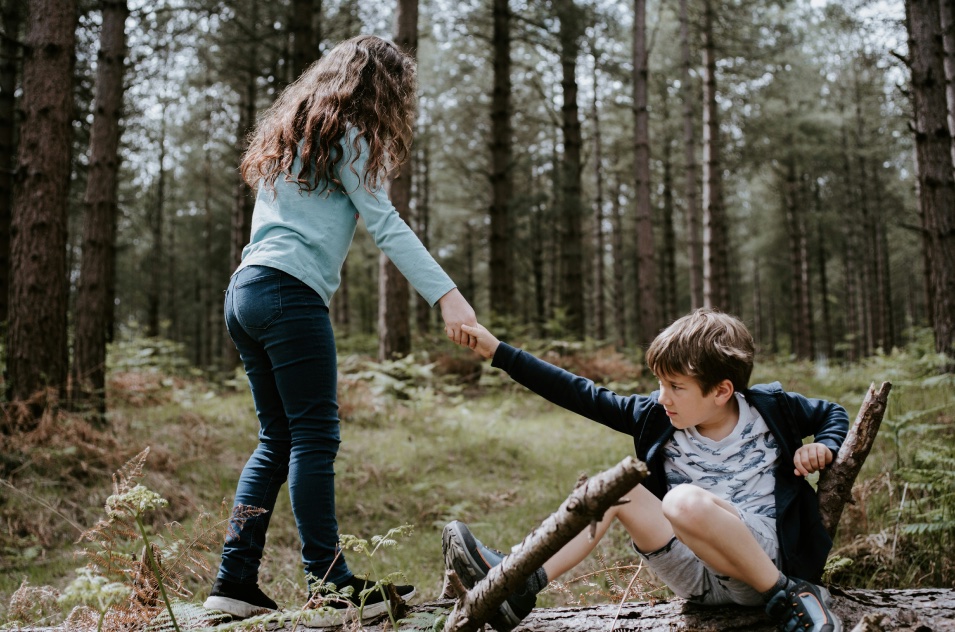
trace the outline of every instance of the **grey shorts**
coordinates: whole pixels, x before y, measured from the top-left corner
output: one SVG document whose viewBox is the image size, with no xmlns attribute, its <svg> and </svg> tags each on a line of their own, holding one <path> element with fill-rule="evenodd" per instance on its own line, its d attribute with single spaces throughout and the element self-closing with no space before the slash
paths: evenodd
<svg viewBox="0 0 955 632">
<path fill-rule="evenodd" d="M 678 596 L 696 603 L 711 605 L 732 603 L 751 606 L 762 605 L 763 601 L 759 592 L 743 582 L 717 573 L 706 565 L 688 546 L 674 537 L 665 547 L 649 553 L 642 553 L 634 543 L 633 547 L 660 579 Z M 741 518 L 762 548 L 779 568 L 778 541 L 773 520 L 739 511 Z"/>
</svg>

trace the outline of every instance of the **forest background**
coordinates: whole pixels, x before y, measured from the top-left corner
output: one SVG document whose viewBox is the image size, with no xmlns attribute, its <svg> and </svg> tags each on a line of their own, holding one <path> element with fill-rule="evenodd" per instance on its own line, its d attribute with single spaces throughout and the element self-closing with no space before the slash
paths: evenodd
<svg viewBox="0 0 955 632">
<path fill-rule="evenodd" d="M 642 349 L 667 322 L 700 305 L 740 314 L 755 334 L 765 379 L 783 379 L 785 387 L 857 406 L 869 381 L 891 378 L 897 385 L 888 423 L 892 429 L 861 489 L 880 498 L 860 511 L 843 544 L 867 538 L 854 583 L 952 585 L 953 514 L 952 367 L 955 303 L 955 45 L 950 2 L 936 0 L 827 2 L 820 0 L 527 1 L 187 0 L 3 0 L 0 70 L 0 303 L 4 397 L 2 433 L 3 593 L 15 590 L 20 574 L 48 584 L 68 581 L 63 532 L 90 522 L 110 471 L 152 442 L 159 485 L 182 504 L 163 516 L 179 520 L 229 494 L 254 429 L 251 404 L 221 317 L 221 295 L 248 236 L 253 197 L 236 172 L 249 130 L 282 89 L 333 44 L 361 32 L 388 36 L 417 55 L 420 88 L 413 157 L 390 184 L 392 201 L 496 334 L 622 391 L 652 389 L 652 379 L 641 365 Z M 332 306 L 342 365 L 342 420 L 354 422 L 355 464 L 343 455 L 343 478 L 381 492 L 382 515 L 346 492 L 342 504 L 380 533 L 404 520 L 400 507 L 415 505 L 419 526 L 503 509 L 501 543 L 517 541 L 532 524 L 520 510 L 549 511 L 580 473 L 618 461 L 620 442 L 596 436 L 585 450 L 578 431 L 553 431 L 555 415 L 489 375 L 475 357 L 443 341 L 437 316 L 407 286 L 360 228 Z M 514 497 L 554 451 L 576 453 L 562 468 L 546 466 L 538 505 Z M 419 583 L 433 570 L 424 543 L 402 559 Z M 400 445 L 397 435 L 420 444 L 403 456 L 382 456 L 379 445 Z M 905 545 L 926 554 L 901 564 L 899 537 L 921 538 Z M 280 564 L 283 590 L 292 599 L 291 557 Z M 508 471 L 470 490 L 464 481 L 496 470 Z M 453 455 L 431 470 L 408 459 Z M 461 424 L 478 418 L 489 427 L 469 435 Z M 66 521 L 62 528 L 45 526 L 52 510 Z"/>
</svg>

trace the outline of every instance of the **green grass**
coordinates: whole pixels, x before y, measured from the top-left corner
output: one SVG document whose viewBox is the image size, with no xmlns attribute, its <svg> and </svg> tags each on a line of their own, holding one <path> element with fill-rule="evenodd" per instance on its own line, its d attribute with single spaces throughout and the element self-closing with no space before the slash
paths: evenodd
<svg viewBox="0 0 955 632">
<path fill-rule="evenodd" d="M 632 439 L 562 410 L 502 378 L 500 372 L 486 368 L 480 384 L 461 388 L 454 376 L 439 378 L 411 362 L 383 368 L 408 379 L 396 383 L 383 377 L 379 369 L 346 356 L 341 359 L 342 444 L 335 470 L 340 531 L 367 539 L 403 524 L 414 524 L 414 534 L 376 556 L 374 564 L 380 574 L 401 570 L 425 600 L 438 597 L 442 586 L 441 528 L 450 519 L 464 519 L 489 546 L 508 550 L 560 505 L 582 473 L 594 475 L 633 453 Z M 127 458 L 151 446 L 144 483 L 170 500 L 170 506 L 154 519 L 154 529 L 171 520 L 187 523 L 202 510 L 213 510 L 230 501 L 242 466 L 255 446 L 258 426 L 245 380 L 237 380 L 234 388 L 218 388 L 176 367 L 124 367 L 114 376 L 110 433 L 114 444 L 96 447 L 94 439 L 79 443 L 70 435 L 48 446 L 30 446 L 14 473 L 5 475 L 23 494 L 0 486 L 0 623 L 9 597 L 22 581 L 63 588 L 82 561 L 73 558 L 77 532 L 57 511 L 86 528 L 102 517 L 102 503 L 111 491 L 110 472 Z M 882 433 L 860 478 L 862 492 L 857 505 L 847 509 L 837 546 L 848 546 L 866 536 L 904 525 L 930 502 L 928 493 L 909 488 L 910 506 L 899 513 L 900 467 L 911 465 L 925 436 L 952 437 L 937 430 L 925 430 L 926 420 L 904 421 L 910 412 L 939 408 L 927 421 L 954 424 L 955 394 L 951 379 L 935 377 L 932 357 L 910 353 L 875 358 L 857 366 L 822 369 L 810 363 L 764 362 L 758 366 L 753 382 L 780 380 L 786 389 L 841 402 L 854 417 L 869 383 L 889 379 L 895 384 Z M 281 494 L 272 519 L 260 580 L 266 592 L 290 609 L 302 605 L 305 595 L 297 532 L 286 494 Z M 915 548 L 899 547 L 911 560 L 878 561 L 868 549 L 855 553 L 858 563 L 838 577 L 848 585 L 916 585 L 928 581 L 922 568 L 930 558 L 946 560 L 952 537 L 944 529 Z M 626 535 L 617 527 L 598 547 L 598 554 L 575 574 L 584 575 L 633 560 Z M 213 572 L 190 583 L 200 602 L 211 584 Z M 552 591 L 541 599 L 546 606 L 574 599 L 567 593 Z M 349 564 L 356 573 L 371 573 L 370 561 L 353 555 Z M 607 596 L 606 577 L 601 577 L 595 592 Z M 951 569 L 938 569 L 933 577 L 951 577 Z M 208 561 L 215 568 L 218 552 L 211 552 Z M 576 593 L 595 589 L 584 581 Z"/>
</svg>

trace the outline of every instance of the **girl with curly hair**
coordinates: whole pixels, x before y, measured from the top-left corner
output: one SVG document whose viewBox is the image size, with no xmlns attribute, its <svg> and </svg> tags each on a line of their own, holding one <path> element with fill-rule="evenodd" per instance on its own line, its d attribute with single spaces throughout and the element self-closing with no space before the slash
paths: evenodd
<svg viewBox="0 0 955 632">
<path fill-rule="evenodd" d="M 276 604 L 258 587 L 258 573 L 270 518 L 281 486 L 288 480 L 292 508 L 302 544 L 302 558 L 306 574 L 322 583 L 310 582 L 309 591 L 320 597 L 332 583 L 340 594 L 352 591 L 350 600 L 331 600 L 308 622 L 319 626 L 339 622 L 373 580 L 355 578 L 339 549 L 334 487 L 334 463 L 340 442 L 337 390 L 336 348 L 327 306 L 340 283 L 340 272 L 360 217 L 378 246 L 431 305 L 440 304 L 447 336 L 460 345 L 472 342 L 461 326 L 476 323 L 473 309 L 392 206 L 383 187 L 388 173 L 398 167 L 409 155 L 417 85 L 414 61 L 394 44 L 375 36 L 360 36 L 341 43 L 289 85 L 259 122 L 240 166 L 243 179 L 257 191 L 249 242 L 225 294 L 225 320 L 247 373 L 260 426 L 259 443 L 242 472 L 235 495 L 235 507 L 262 507 L 266 512 L 245 520 L 234 519 L 223 552 L 217 579 L 205 606 L 241 618 L 276 609 Z M 366 597 L 362 612 L 365 619 L 383 613 L 388 606 L 377 589 Z M 406 600 L 415 594 L 412 586 L 397 586 L 397 595 Z"/>
</svg>

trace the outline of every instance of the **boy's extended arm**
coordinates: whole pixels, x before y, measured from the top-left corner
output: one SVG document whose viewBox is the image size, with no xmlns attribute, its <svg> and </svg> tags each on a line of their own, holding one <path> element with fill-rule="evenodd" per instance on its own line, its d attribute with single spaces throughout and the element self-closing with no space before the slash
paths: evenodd
<svg viewBox="0 0 955 632">
<path fill-rule="evenodd" d="M 835 457 L 847 435 L 849 422 L 847 411 L 842 406 L 825 400 L 808 398 L 796 393 L 786 393 L 787 398 L 795 413 L 801 425 L 799 429 L 802 437 L 814 436 L 814 443 L 825 445 Z"/>
<path fill-rule="evenodd" d="M 635 395 L 624 397 L 605 388 L 596 386 L 591 380 L 571 373 L 502 342 L 496 347 L 491 365 L 505 370 L 511 378 L 539 395 L 564 408 L 626 434 L 634 435 L 636 420 L 642 419 L 655 402 L 650 397 Z"/>
</svg>

